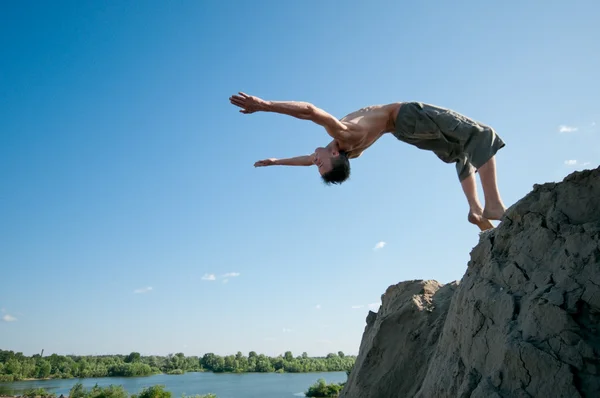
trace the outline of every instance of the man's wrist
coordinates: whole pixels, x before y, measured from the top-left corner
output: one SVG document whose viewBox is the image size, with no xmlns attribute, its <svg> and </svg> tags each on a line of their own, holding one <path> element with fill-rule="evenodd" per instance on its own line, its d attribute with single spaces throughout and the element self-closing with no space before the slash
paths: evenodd
<svg viewBox="0 0 600 398">
<path fill-rule="evenodd" d="M 270 110 L 271 108 L 271 103 L 272 102 L 263 100 L 259 102 L 259 106 L 258 107 L 260 111 L 264 111 L 266 112 Z"/>
</svg>

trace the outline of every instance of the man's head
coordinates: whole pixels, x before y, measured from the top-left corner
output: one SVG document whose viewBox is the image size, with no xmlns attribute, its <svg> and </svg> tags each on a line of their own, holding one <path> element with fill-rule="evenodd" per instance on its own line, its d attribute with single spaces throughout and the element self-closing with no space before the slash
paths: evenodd
<svg viewBox="0 0 600 398">
<path fill-rule="evenodd" d="M 334 142 L 326 147 L 320 147 L 315 149 L 314 158 L 314 164 L 317 166 L 323 180 L 327 184 L 340 184 L 350 177 L 350 164 L 347 154 L 343 151 L 338 149 Z"/>
</svg>

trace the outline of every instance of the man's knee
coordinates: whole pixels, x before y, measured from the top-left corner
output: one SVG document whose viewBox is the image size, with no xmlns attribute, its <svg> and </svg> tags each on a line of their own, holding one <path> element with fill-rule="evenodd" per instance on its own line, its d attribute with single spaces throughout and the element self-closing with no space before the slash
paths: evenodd
<svg viewBox="0 0 600 398">
<path fill-rule="evenodd" d="M 478 132 L 474 135 L 468 144 L 466 150 L 469 155 L 470 160 L 474 168 L 478 169 L 485 164 L 492 158 L 494 157 L 499 150 L 505 146 L 504 142 L 495 131 L 495 129 L 489 126 L 482 125 Z"/>
<path fill-rule="evenodd" d="M 462 155 L 456 162 L 456 170 L 458 178 L 461 183 L 468 177 L 476 172 L 476 168 L 472 164 L 469 159 L 467 155 Z"/>
</svg>

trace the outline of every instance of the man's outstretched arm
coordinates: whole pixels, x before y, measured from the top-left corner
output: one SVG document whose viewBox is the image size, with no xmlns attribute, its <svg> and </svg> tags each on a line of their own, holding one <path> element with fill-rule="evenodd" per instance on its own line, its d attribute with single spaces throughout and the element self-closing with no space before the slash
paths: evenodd
<svg viewBox="0 0 600 398">
<path fill-rule="evenodd" d="M 253 113 L 258 111 L 279 113 L 295 117 L 304 120 L 309 120 L 324 127 L 332 138 L 342 139 L 347 137 L 348 131 L 347 127 L 332 115 L 310 103 L 301 101 L 266 101 L 260 98 L 240 92 L 239 95 L 235 95 L 229 98 L 231 103 L 241 108 L 240 112 L 247 114 Z"/>
<path fill-rule="evenodd" d="M 256 167 L 260 167 L 276 165 L 291 166 L 309 166 L 313 165 L 313 155 L 304 155 L 295 157 L 279 159 L 273 158 L 258 161 L 253 165 Z"/>
</svg>

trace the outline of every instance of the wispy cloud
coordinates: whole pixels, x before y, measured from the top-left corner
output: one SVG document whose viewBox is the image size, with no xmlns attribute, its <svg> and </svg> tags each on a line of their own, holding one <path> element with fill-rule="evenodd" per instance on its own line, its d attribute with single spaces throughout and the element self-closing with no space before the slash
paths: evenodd
<svg viewBox="0 0 600 398">
<path fill-rule="evenodd" d="M 321 309 L 321 305 L 319 304 L 318 304 L 314 307 L 318 310 L 320 310 Z"/>
<path fill-rule="evenodd" d="M 241 276 L 239 272 L 229 272 L 224 274 L 223 274 L 218 278 L 223 278 L 221 282 L 225 284 L 228 283 L 230 278 Z M 217 280 L 217 276 L 213 273 L 206 273 L 202 278 L 202 280 L 209 281 L 213 281 Z"/>
<path fill-rule="evenodd" d="M 364 307 L 364 305 L 354 305 L 350 308 L 355 309 L 365 308 Z"/>
<path fill-rule="evenodd" d="M 374 247 L 373 250 L 379 250 L 383 248 L 386 244 L 386 242 L 382 241 L 378 242 Z"/>
<path fill-rule="evenodd" d="M 149 292 L 153 290 L 154 289 L 150 286 L 146 287 L 134 290 L 135 295 L 136 294 L 140 294 Z"/>
<path fill-rule="evenodd" d="M 9 314 L 7 314 L 3 316 L 2 319 L 4 322 L 13 322 L 17 321 L 17 318 Z"/>
<path fill-rule="evenodd" d="M 202 278 L 202 280 L 212 281 L 216 280 L 216 278 L 214 274 L 205 274 Z"/>
<path fill-rule="evenodd" d="M 288 333 L 292 332 L 292 329 L 287 328 L 283 328 L 283 333 Z"/>
<path fill-rule="evenodd" d="M 575 132 L 579 129 L 577 127 L 573 126 L 564 125 L 560 125 L 559 128 L 559 132 L 562 133 L 570 133 Z"/>
<path fill-rule="evenodd" d="M 577 160 L 567 160 L 563 163 L 567 166 L 579 166 L 583 167 L 587 166 L 591 164 L 589 161 L 584 162 L 580 162 Z"/>
</svg>

